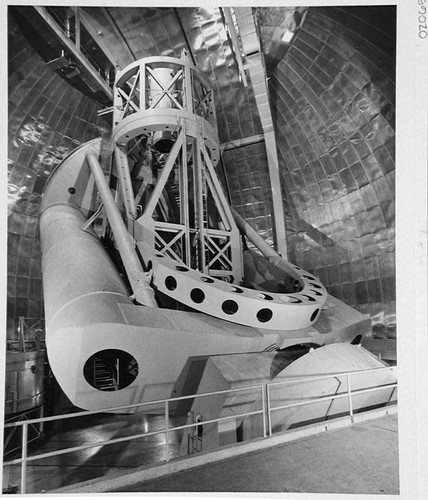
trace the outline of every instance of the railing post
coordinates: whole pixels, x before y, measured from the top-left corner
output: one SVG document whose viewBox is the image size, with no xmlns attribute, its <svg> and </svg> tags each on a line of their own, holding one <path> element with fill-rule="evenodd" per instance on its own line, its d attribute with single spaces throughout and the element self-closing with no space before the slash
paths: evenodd
<svg viewBox="0 0 428 500">
<path fill-rule="evenodd" d="M 28 431 L 28 423 L 24 422 L 22 426 L 22 454 L 21 459 L 22 457 L 21 470 L 21 489 L 20 494 L 26 494 L 26 487 L 27 457 L 27 453 Z"/>
<path fill-rule="evenodd" d="M 169 459 L 169 402 L 167 399 L 165 402 L 165 447 L 166 457 L 165 459 L 168 463 Z"/>
<path fill-rule="evenodd" d="M 42 436 L 44 432 L 44 422 L 42 419 L 39 423 L 39 435 Z M 44 418 L 44 406 L 43 403 L 40 407 L 40 418 Z"/>
<path fill-rule="evenodd" d="M 349 409 L 351 419 L 353 419 L 353 413 L 352 398 L 352 394 L 350 382 L 350 375 L 351 374 L 347 373 L 347 385 L 348 391 Z"/>
<path fill-rule="evenodd" d="M 267 436 L 266 427 L 267 423 L 266 412 L 266 404 L 265 395 L 264 386 L 260 386 L 261 392 L 262 410 L 263 424 L 263 437 L 266 438 Z"/>
<path fill-rule="evenodd" d="M 266 406 L 266 416 L 268 427 L 268 436 L 271 436 L 272 434 L 271 416 L 270 409 L 270 388 L 269 384 L 266 384 L 265 388 Z"/>
</svg>

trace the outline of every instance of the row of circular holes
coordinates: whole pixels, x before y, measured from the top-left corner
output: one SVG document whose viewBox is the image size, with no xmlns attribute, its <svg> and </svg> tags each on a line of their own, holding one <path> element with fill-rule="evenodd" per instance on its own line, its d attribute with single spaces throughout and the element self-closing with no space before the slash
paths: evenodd
<svg viewBox="0 0 428 500">
<path fill-rule="evenodd" d="M 259 296 L 261 299 L 268 300 L 273 300 L 273 297 L 265 293 L 260 293 Z M 214 283 L 214 279 L 207 277 L 203 276 L 199 279 L 207 283 Z M 240 288 L 235 286 L 231 286 L 232 292 L 237 293 L 242 293 L 245 291 Z M 175 266 L 177 270 L 181 272 L 186 272 L 190 270 L 183 266 Z M 320 285 L 313 283 L 308 284 L 314 288 L 320 289 L 322 288 Z M 303 294 L 301 294 L 305 297 L 310 301 L 317 301 L 313 297 Z M 291 303 L 300 303 L 303 301 L 295 297 L 289 297 L 295 301 Z M 311 290 L 316 295 L 321 297 L 322 293 L 316 290 Z M 314 278 L 310 276 L 304 275 L 302 276 L 310 280 L 314 280 Z M 165 257 L 161 254 L 157 254 L 157 257 Z"/>
<path fill-rule="evenodd" d="M 238 304 L 233 300 L 228 299 L 222 303 L 222 309 L 225 314 L 232 315 L 238 311 Z M 267 308 L 263 308 L 257 312 L 256 316 L 259 321 L 263 323 L 269 322 L 273 315 L 273 312 Z M 190 296 L 193 302 L 199 304 L 205 300 L 205 294 L 200 288 L 193 288 L 191 291 Z M 177 285 L 176 279 L 172 276 L 167 276 L 165 279 L 165 285 L 168 290 L 172 291 L 176 289 Z M 265 300 L 273 300 L 272 296 L 262 293 L 258 295 Z M 204 276 L 200 279 L 207 283 L 214 283 L 214 279 Z M 243 290 L 232 285 L 232 291 L 236 293 L 243 293 Z M 310 321 L 314 321 L 318 313 L 319 309 L 316 309 L 311 316 Z M 176 270 L 183 272 L 190 270 L 182 266 L 176 266 Z M 312 301 L 316 301 L 312 296 L 302 295 Z M 296 302 L 294 303 L 302 303 L 300 299 L 295 298 Z M 319 285 L 313 284 L 311 285 L 317 288 L 321 288 Z M 307 276 L 305 276 L 310 279 L 315 279 Z M 313 291 L 318 294 L 321 295 L 319 292 Z"/>
</svg>

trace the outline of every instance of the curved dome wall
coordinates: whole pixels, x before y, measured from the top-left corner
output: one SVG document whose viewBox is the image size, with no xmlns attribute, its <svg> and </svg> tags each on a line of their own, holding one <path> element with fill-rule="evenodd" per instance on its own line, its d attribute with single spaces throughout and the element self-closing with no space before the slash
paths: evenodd
<svg viewBox="0 0 428 500">
<path fill-rule="evenodd" d="M 394 201 L 395 163 L 395 7 L 310 8 L 288 51 L 270 74 L 270 95 L 277 142 L 290 261 L 317 275 L 331 294 L 371 316 L 374 321 L 395 328 L 395 205 Z"/>
<path fill-rule="evenodd" d="M 304 22 L 289 46 L 274 37 L 264 48 L 269 71 L 270 98 L 276 135 L 290 260 L 319 276 L 331 293 L 385 324 L 394 323 L 395 306 L 394 105 L 395 83 L 395 7 L 308 8 Z M 65 154 L 80 144 L 109 131 L 109 125 L 97 115 L 97 106 L 51 71 L 26 41 L 13 19 L 9 16 L 9 165 L 8 335 L 13 336 L 18 316 L 43 318 L 39 244 L 37 234 L 38 213 L 41 193 L 49 174 Z M 261 128 L 251 84 L 246 90 L 238 79 L 236 68 L 217 9 L 177 9 L 198 64 L 209 76 L 217 94 L 216 102 L 222 143 L 260 134 Z M 272 197 L 264 142 L 224 151 L 224 162 L 233 206 L 250 222 L 268 242 L 272 242 Z M 186 45 L 179 35 L 178 20 L 172 22 L 172 9 L 163 9 L 149 21 L 173 25 L 171 36 L 155 41 L 153 51 L 178 50 Z M 131 38 L 147 9 L 136 10 L 110 8 L 122 30 L 129 28 Z M 276 35 L 283 20 L 272 7 L 259 21 L 273 23 L 265 31 Z M 299 11 L 299 21 L 305 9 Z M 141 47 L 136 40 L 134 49 Z"/>
<path fill-rule="evenodd" d="M 25 39 L 13 19 L 9 16 L 8 36 L 9 64 L 8 179 L 8 259 L 7 338 L 14 339 L 19 316 L 40 319 L 44 317 L 42 298 L 41 260 L 38 232 L 38 215 L 42 191 L 50 173 L 65 155 L 80 144 L 109 132 L 109 125 L 97 115 L 98 108 L 91 100 L 74 89 L 47 67 Z"/>
<path fill-rule="evenodd" d="M 226 177 L 230 195 L 230 201 L 232 205 L 260 235 L 267 243 L 273 246 L 274 241 L 273 224 L 273 211 L 272 194 L 266 153 L 265 142 L 243 146 L 238 148 L 224 151 L 223 156 Z"/>
</svg>

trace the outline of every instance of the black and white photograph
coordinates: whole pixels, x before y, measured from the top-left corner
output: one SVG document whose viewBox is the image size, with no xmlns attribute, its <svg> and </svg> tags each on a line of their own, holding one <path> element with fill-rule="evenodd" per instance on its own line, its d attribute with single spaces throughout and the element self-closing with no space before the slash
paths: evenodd
<svg viewBox="0 0 428 500">
<path fill-rule="evenodd" d="M 4 163 L 4 246 L 3 421 L 2 495 L 185 494 L 237 495 L 330 498 L 426 498 L 426 415 L 428 352 L 426 321 L 426 289 L 428 36 L 426 0 L 407 2 L 355 2 L 211 5 L 176 3 L 17 2 L 2 7 Z"/>
</svg>

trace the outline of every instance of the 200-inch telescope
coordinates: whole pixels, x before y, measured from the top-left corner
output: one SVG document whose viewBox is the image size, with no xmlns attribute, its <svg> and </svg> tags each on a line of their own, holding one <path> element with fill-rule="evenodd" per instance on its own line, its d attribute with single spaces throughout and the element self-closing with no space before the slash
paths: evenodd
<svg viewBox="0 0 428 500">
<path fill-rule="evenodd" d="M 190 358 L 196 356 L 280 351 L 296 345 L 315 347 L 342 342 L 351 343 L 367 329 L 369 319 L 329 295 L 316 277 L 285 261 L 268 246 L 228 204 L 215 170 L 220 154 L 212 92 L 208 82 L 183 53 L 182 58 L 152 57 L 132 63 L 117 76 L 114 89 L 112 141 L 105 143 L 98 139 L 85 144 L 68 156 L 52 175 L 44 193 L 40 221 L 48 358 L 54 374 L 65 393 L 76 406 L 88 409 L 100 409 L 169 397 Z M 333 355 L 326 371 L 335 371 Z M 242 244 L 245 238 L 252 243 L 252 250 Z"/>
</svg>

